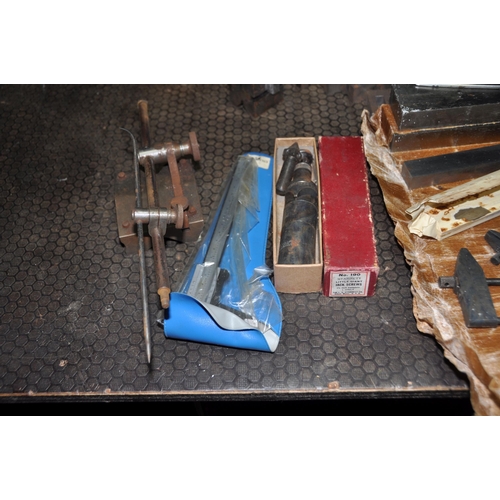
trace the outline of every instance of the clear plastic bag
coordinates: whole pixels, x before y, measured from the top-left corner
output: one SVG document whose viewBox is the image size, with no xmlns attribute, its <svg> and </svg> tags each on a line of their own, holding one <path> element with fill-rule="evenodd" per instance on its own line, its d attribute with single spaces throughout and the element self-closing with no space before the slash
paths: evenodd
<svg viewBox="0 0 500 500">
<path fill-rule="evenodd" d="M 256 329 L 264 333 L 270 330 L 280 330 L 282 318 L 281 305 L 269 278 L 273 272 L 265 264 L 265 253 L 271 208 L 267 200 L 267 189 L 262 189 L 263 176 L 255 157 L 250 154 L 238 157 L 218 209 L 208 231 L 195 255 L 179 291 L 192 297 L 202 303 L 217 307 L 240 318 L 251 328 Z M 260 198 L 267 204 L 265 210 L 261 211 Z"/>
</svg>

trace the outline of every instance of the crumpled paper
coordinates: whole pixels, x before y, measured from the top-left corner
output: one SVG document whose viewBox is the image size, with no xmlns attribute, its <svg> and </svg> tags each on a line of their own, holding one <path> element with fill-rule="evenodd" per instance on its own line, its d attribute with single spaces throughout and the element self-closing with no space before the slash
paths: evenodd
<svg viewBox="0 0 500 500">
<path fill-rule="evenodd" d="M 464 323 L 462 310 L 453 289 L 439 289 L 438 282 L 440 276 L 453 276 L 459 249 L 468 248 L 484 270 L 486 277 L 500 277 L 500 269 L 489 261 L 494 252 L 483 237 L 489 229 L 498 230 L 499 219 L 491 220 L 441 241 L 415 235 L 410 232 L 409 225 L 412 219 L 406 212 L 408 208 L 431 196 L 456 185 L 429 187 L 410 191 L 403 180 L 397 155 L 390 152 L 380 122 L 380 109 L 372 116 L 365 110 L 362 117 L 362 130 L 366 156 L 373 174 L 379 182 L 388 212 L 395 224 L 395 236 L 403 248 L 405 257 L 412 270 L 412 291 L 414 298 L 414 313 L 419 331 L 433 335 L 444 349 L 444 354 L 459 370 L 467 375 L 470 381 L 472 406 L 477 415 L 500 415 L 500 328 L 468 329 Z M 500 312 L 500 287 L 489 287 L 496 310 Z"/>
</svg>

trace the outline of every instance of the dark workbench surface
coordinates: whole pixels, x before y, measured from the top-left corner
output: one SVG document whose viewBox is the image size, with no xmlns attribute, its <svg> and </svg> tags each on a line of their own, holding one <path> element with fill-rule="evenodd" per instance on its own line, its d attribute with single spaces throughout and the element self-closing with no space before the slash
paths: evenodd
<svg viewBox="0 0 500 500">
<path fill-rule="evenodd" d="M 217 207 L 221 187 L 236 157 L 247 150 L 273 154 L 275 137 L 335 135 L 360 135 L 361 104 L 352 105 L 344 94 L 326 95 L 324 85 L 286 85 L 284 101 L 255 120 L 230 103 L 228 85 L 4 85 L 0 87 L 0 315 L 0 401 L 47 400 L 171 400 L 339 398 L 351 397 L 468 396 L 468 382 L 446 359 L 434 338 L 418 333 L 412 311 L 409 270 L 396 240 L 376 180 L 370 180 L 380 271 L 376 295 L 370 298 L 329 299 L 319 294 L 281 295 L 284 317 L 282 337 L 276 354 L 252 352 L 166 339 L 159 328 L 154 327 L 152 370 L 148 370 L 142 332 L 138 258 L 128 255 L 118 241 L 113 192 L 116 175 L 123 169 L 132 170 L 131 140 L 119 127 L 140 133 L 136 105 L 140 98 L 149 100 L 152 140 L 183 140 L 192 129 L 197 133 L 202 155 L 201 168 L 196 174 L 205 217 Z M 167 254 L 174 284 L 179 281 L 192 246 L 168 241 Z M 150 278 L 150 308 L 157 310 L 157 296 Z M 152 257 L 148 256 L 148 267 L 152 270 Z"/>
</svg>

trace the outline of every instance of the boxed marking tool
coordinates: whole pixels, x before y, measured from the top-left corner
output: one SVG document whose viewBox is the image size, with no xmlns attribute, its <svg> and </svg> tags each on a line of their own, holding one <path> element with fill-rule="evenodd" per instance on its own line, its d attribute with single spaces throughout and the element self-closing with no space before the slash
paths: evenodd
<svg viewBox="0 0 500 500">
<path fill-rule="evenodd" d="M 322 204 L 324 267 L 323 294 L 330 297 L 361 297 L 373 295 L 379 272 L 376 249 L 366 162 L 361 137 L 350 137 L 335 136 L 319 138 L 320 169 Z"/>
</svg>

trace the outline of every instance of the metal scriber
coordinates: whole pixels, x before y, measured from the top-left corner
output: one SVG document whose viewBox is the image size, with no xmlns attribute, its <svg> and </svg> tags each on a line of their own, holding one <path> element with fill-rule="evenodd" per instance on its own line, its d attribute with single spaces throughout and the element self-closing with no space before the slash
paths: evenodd
<svg viewBox="0 0 500 500">
<path fill-rule="evenodd" d="M 200 152 L 195 132 L 190 132 L 188 140 L 182 143 L 166 142 L 151 147 L 148 105 L 147 101 L 141 100 L 138 104 L 141 126 L 141 149 L 137 151 L 136 141 L 128 130 L 134 141 L 135 194 L 136 202 L 135 207 L 131 215 L 132 219 L 137 225 L 137 234 L 139 246 L 139 252 L 144 331 L 148 363 L 151 364 L 151 341 L 145 256 L 144 224 L 148 224 L 148 232 L 151 239 L 155 272 L 156 288 L 163 310 L 170 308 L 170 295 L 171 291 L 166 253 L 165 240 L 168 224 L 175 225 L 175 229 L 179 231 L 189 230 L 190 226 L 189 214 L 195 213 L 188 199 L 184 194 L 184 184 L 177 160 L 183 161 L 183 156 L 192 156 L 195 161 L 200 161 Z M 157 182 L 156 169 L 168 163 L 171 184 L 173 195 L 166 200 L 161 198 Z M 140 177 L 140 167 L 144 168 L 146 200 L 143 201 Z M 162 202 L 169 206 L 161 206 Z"/>
<path fill-rule="evenodd" d="M 149 317 L 148 294 L 145 254 L 144 235 L 143 222 L 137 222 L 137 230 L 139 249 L 140 278 L 141 298 L 143 313 L 143 325 L 144 337 L 146 345 L 147 360 L 149 365 L 151 362 L 151 344 L 150 321 Z M 137 148 L 135 138 L 131 132 L 125 129 L 121 129 L 128 133 L 132 137 L 134 152 L 134 171 L 135 179 L 136 205 L 138 209 L 142 207 L 142 198 L 140 180 L 139 164 L 137 158 Z"/>
</svg>

